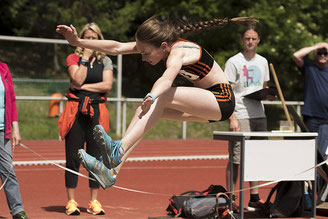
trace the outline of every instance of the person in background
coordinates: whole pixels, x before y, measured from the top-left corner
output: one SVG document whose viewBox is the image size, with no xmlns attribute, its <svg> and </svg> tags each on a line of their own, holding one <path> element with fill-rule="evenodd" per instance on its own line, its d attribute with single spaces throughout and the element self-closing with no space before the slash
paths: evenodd
<svg viewBox="0 0 328 219">
<path fill-rule="evenodd" d="M 304 122 L 309 131 L 318 133 L 318 148 L 324 159 L 327 159 L 328 131 L 328 57 L 328 43 L 321 42 L 314 45 L 302 48 L 293 54 L 293 59 L 302 74 L 304 86 L 304 106 L 302 112 Z M 326 183 L 320 176 L 318 179 L 318 191 L 320 191 Z M 314 61 L 310 61 L 306 56 L 313 53 L 314 57 Z"/>
<path fill-rule="evenodd" d="M 21 138 L 19 130 L 18 118 L 15 95 L 11 75 L 8 66 L 4 63 L 0 62 L 0 72 L 1 76 L 0 85 L 0 173 L 2 184 L 6 197 L 10 212 L 14 219 L 28 219 L 23 205 L 18 182 L 16 177 L 14 168 L 12 165 L 13 159 L 11 145 L 12 144 L 13 148 L 19 145 L 21 141 Z"/>
<path fill-rule="evenodd" d="M 64 109 L 58 121 L 58 126 L 61 138 L 65 138 L 66 162 L 66 167 L 75 171 L 79 172 L 80 161 L 77 155 L 79 149 L 83 149 L 86 143 L 86 151 L 93 156 L 99 159 L 101 154 L 100 149 L 93 138 L 92 130 L 94 126 L 100 124 L 104 126 L 105 130 L 109 131 L 109 118 L 108 111 L 105 104 L 108 92 L 111 90 L 113 81 L 113 67 L 111 59 L 103 53 L 88 49 L 77 47 L 74 54 L 70 54 L 67 58 L 67 68 L 70 78 L 70 87 L 66 95 L 68 99 Z M 75 193 L 78 180 L 78 176 L 68 171 L 65 171 L 65 184 L 67 191 L 68 201 L 66 205 L 66 215 L 79 215 L 80 211 L 78 207 L 78 203 L 75 200 Z M 90 194 L 90 201 L 87 210 L 90 214 L 99 215 L 106 214 L 100 203 L 97 199 L 99 190 L 99 184 L 95 181 L 89 180 Z M 83 28 L 80 34 L 80 38 L 88 40 L 99 41 L 104 39 L 100 29 L 96 23 L 88 23 Z"/>
<path fill-rule="evenodd" d="M 327 63 L 328 59 L 328 43 L 322 42 L 309 47 L 305 47 L 297 51 L 293 55 L 293 59 L 301 72 L 304 80 L 304 107 L 302 113 L 304 122 L 308 129 L 312 132 L 318 132 L 321 125 L 328 124 L 328 67 Z M 314 61 L 311 61 L 305 57 L 311 53 L 315 54 L 314 55 Z"/>
<path fill-rule="evenodd" d="M 256 27 L 251 25 L 246 27 L 241 33 L 242 51 L 228 59 L 225 65 L 225 73 L 233 89 L 233 91 L 236 97 L 236 106 L 234 112 L 230 118 L 230 130 L 236 132 L 242 131 L 246 132 L 261 131 L 267 131 L 267 122 L 263 104 L 258 100 L 248 98 L 244 96 L 267 87 L 267 83 L 270 79 L 268 63 L 264 57 L 256 53 L 257 46 L 260 42 L 260 37 Z M 232 156 L 233 162 L 233 188 L 230 188 L 230 163 L 229 161 L 226 170 L 226 182 L 228 190 L 231 191 L 235 188 L 238 175 L 238 170 L 240 163 L 240 142 L 229 143 L 229 156 Z M 250 200 L 248 204 L 248 210 L 251 211 L 260 210 L 264 203 L 265 202 L 260 198 L 258 188 L 250 189 Z M 258 185 L 258 182 L 250 182 L 250 187 Z M 270 96 L 269 99 L 273 100 L 275 96 Z"/>
<path fill-rule="evenodd" d="M 107 134 L 102 126 L 96 126 L 94 130 L 95 138 L 102 149 L 102 162 L 91 156 L 83 150 L 79 150 L 83 166 L 94 176 L 104 189 L 111 187 L 116 182 L 116 178 L 121 166 L 145 135 L 161 118 L 180 121 L 217 122 L 227 120 L 233 112 L 235 103 L 231 87 L 223 71 L 210 54 L 202 47 L 196 43 L 180 38 L 182 34 L 191 31 L 201 31 L 209 28 L 222 27 L 227 24 L 240 23 L 253 23 L 258 21 L 253 18 L 214 19 L 194 24 L 175 26 L 176 22 L 160 16 L 153 16 L 140 25 L 135 35 L 136 42 L 123 43 L 112 40 L 93 42 L 78 38 L 74 26 L 58 25 L 56 31 L 64 36 L 70 44 L 102 51 L 113 55 L 124 54 L 141 53 L 142 59 L 152 65 L 158 64 L 162 60 L 166 63 L 166 69 L 153 85 L 151 90 L 137 109 L 133 118 L 122 140 L 113 141 Z M 182 86 L 172 87 L 173 82 L 179 73 L 193 83 L 195 87 L 186 87 Z"/>
</svg>

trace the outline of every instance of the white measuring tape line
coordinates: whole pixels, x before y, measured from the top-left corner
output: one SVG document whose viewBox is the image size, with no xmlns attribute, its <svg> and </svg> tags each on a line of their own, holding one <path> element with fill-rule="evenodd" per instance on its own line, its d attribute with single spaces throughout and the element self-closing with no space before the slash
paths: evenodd
<svg viewBox="0 0 328 219">
<path fill-rule="evenodd" d="M 82 174 L 67 168 L 66 168 L 51 161 L 46 159 L 46 158 L 29 148 L 21 143 L 22 144 L 19 145 L 35 154 L 41 158 L 58 167 L 68 171 L 72 173 L 83 177 L 91 180 L 95 181 L 94 179 Z M 112 187 L 122 190 L 127 191 L 139 193 L 144 194 L 154 195 L 165 196 L 172 196 L 171 194 L 167 194 L 148 192 L 139 190 L 131 189 L 123 187 L 113 185 Z M 226 193 L 233 193 L 242 191 L 246 191 L 251 189 L 258 188 L 274 184 L 275 183 L 282 181 L 283 180 L 277 180 L 262 184 L 261 184 L 257 186 L 250 187 L 238 190 L 229 191 Z M 313 167 L 309 168 L 308 169 L 294 175 L 295 176 L 302 174 L 309 171 L 313 169 L 321 166 L 326 163 L 327 164 L 328 164 L 328 160 L 327 160 L 318 164 Z"/>
<path fill-rule="evenodd" d="M 172 194 L 165 194 L 157 193 L 149 192 L 138 190 L 131 189 L 118 186 L 114 186 L 116 185 L 112 186 L 112 187 L 116 187 L 115 188 L 127 191 L 139 193 L 151 195 L 166 196 L 172 196 Z"/>
<path fill-rule="evenodd" d="M 48 161 L 49 163 L 54 165 L 58 167 L 68 171 L 72 173 L 88 179 L 91 180 L 95 181 L 96 180 L 85 175 L 72 170 L 68 168 L 64 167 L 49 160 L 48 160 L 44 157 L 31 149 L 24 145 L 25 144 L 20 143 L 20 147 L 21 146 L 26 149 L 30 151 L 38 156 L 43 159 Z"/>
<path fill-rule="evenodd" d="M 13 154 L 15 147 L 16 146 L 13 146 L 12 155 L 12 161 L 10 165 L 11 165 L 10 170 L 9 170 L 7 175 L 6 178 L 2 184 L 2 186 L 0 188 L 0 192 L 2 190 L 6 183 L 10 175 L 13 170 Z"/>
<path fill-rule="evenodd" d="M 237 192 L 244 191 L 248 190 L 262 187 L 270 185 L 277 183 L 281 181 L 284 181 L 282 180 L 276 180 L 274 181 L 270 181 L 272 182 L 265 183 L 255 186 L 242 189 L 239 190 L 229 191 L 226 193 L 232 193 Z M 321 166 L 326 163 L 327 164 L 328 164 L 328 160 L 327 160 L 325 161 L 324 161 L 314 166 L 303 171 L 292 176 L 291 177 L 291 178 L 302 174 L 307 172 L 313 169 Z M 314 177 L 316 177 L 315 175 Z"/>
<path fill-rule="evenodd" d="M 20 146 L 21 146 L 26 149 L 35 154 L 41 158 L 49 162 L 49 163 L 54 165 L 60 168 L 68 171 L 72 173 L 80 176 L 91 180 L 96 181 L 96 180 L 85 175 L 70 169 L 62 166 L 58 164 L 46 159 L 46 158 L 34 151 L 28 147 L 21 143 Z M 132 189 L 122 187 L 113 185 L 112 187 L 123 190 L 133 192 L 145 194 L 168 196 L 168 195 L 157 193 L 148 192 Z"/>
</svg>

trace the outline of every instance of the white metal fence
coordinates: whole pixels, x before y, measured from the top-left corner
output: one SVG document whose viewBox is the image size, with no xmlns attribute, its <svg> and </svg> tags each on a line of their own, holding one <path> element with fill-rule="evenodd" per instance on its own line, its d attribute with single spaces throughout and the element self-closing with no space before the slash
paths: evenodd
<svg viewBox="0 0 328 219">
<path fill-rule="evenodd" d="M 68 42 L 66 40 L 56 39 L 40 38 L 28 37 L 24 37 L 8 36 L 0 35 L 0 40 L 8 41 L 23 42 L 31 43 L 52 44 L 67 44 L 68 46 Z M 117 62 L 115 66 L 117 70 L 117 79 L 116 77 L 117 89 L 116 93 L 117 113 L 119 113 L 121 111 L 122 103 L 121 105 L 122 93 L 122 66 L 123 56 L 118 54 L 117 58 Z M 116 117 L 117 117 L 116 122 L 116 128 L 117 126 L 116 134 L 119 135 L 121 134 L 120 129 L 121 131 L 121 119 L 120 115 L 117 114 Z M 36 100 L 40 100 L 44 98 L 47 100 L 50 100 L 46 98 L 48 97 L 36 97 L 35 96 Z M 26 98 L 28 99 L 29 97 L 23 97 L 21 98 Z M 33 81 L 38 81 L 34 79 L 33 79 Z M 42 81 L 44 81 L 43 78 Z M 15 79 L 18 80 L 20 79 Z"/>
<path fill-rule="evenodd" d="M 122 98 L 122 62 L 123 56 L 119 55 L 117 58 L 116 68 L 117 70 L 117 79 L 116 77 L 117 85 L 116 98 L 109 98 L 106 100 L 116 103 L 116 135 L 124 135 L 126 128 L 127 120 L 126 122 L 127 114 L 127 102 L 141 102 L 143 98 Z M 68 44 L 67 40 L 54 39 L 38 38 L 24 37 L 6 36 L 0 35 L 0 40 L 20 42 L 48 44 Z M 64 101 L 66 101 L 66 97 L 60 98 L 56 97 L 38 96 L 16 96 L 17 100 L 32 100 L 30 101 L 45 100 L 49 101 L 52 100 L 60 100 L 60 112 L 62 112 L 64 104 Z M 304 103 L 301 101 L 286 101 L 286 105 L 292 105 L 296 106 L 296 110 L 299 115 L 301 114 L 301 107 Z M 187 138 L 187 122 L 183 122 L 182 129 L 182 138 L 185 139 Z M 281 101 L 263 101 L 264 104 L 270 105 L 274 104 L 275 105 L 282 105 Z M 299 128 L 296 130 L 299 131 Z"/>
<path fill-rule="evenodd" d="M 114 102 L 116 102 L 116 106 L 121 106 L 116 109 L 116 132 L 120 134 L 124 135 L 127 128 L 126 126 L 127 122 L 127 103 L 132 102 L 141 102 L 144 100 L 141 98 L 107 98 L 107 101 Z M 43 100 L 48 101 L 55 100 L 59 100 L 59 113 L 61 113 L 63 109 L 64 105 L 64 104 L 67 99 L 66 97 L 36 96 L 17 96 L 16 99 L 19 100 L 25 100 L 38 101 Z M 301 108 L 304 104 L 304 102 L 302 101 L 285 101 L 286 105 L 289 105 L 296 106 L 296 111 L 300 116 L 301 114 Z M 187 122 L 183 120 L 182 125 L 182 139 L 187 139 Z M 282 105 L 282 101 L 261 101 L 266 105 Z M 300 129 L 296 124 L 296 131 L 300 132 Z"/>
</svg>

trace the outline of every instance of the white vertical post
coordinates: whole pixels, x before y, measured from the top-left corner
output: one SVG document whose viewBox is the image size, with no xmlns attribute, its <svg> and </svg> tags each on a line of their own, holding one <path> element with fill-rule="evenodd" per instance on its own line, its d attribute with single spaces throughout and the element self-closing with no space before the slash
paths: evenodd
<svg viewBox="0 0 328 219">
<path fill-rule="evenodd" d="M 186 140 L 187 136 L 187 123 L 188 122 L 184 121 L 182 123 L 182 136 L 183 140 Z"/>
<path fill-rule="evenodd" d="M 121 107 L 122 89 L 122 55 L 118 55 L 117 60 L 117 96 L 118 100 L 116 106 L 117 104 L 116 111 L 116 133 L 119 137 L 121 134 Z"/>
<path fill-rule="evenodd" d="M 297 107 L 297 114 L 301 116 L 301 106 L 298 102 Z M 296 129 L 298 133 L 299 132 L 301 131 L 299 126 L 297 124 L 296 128 L 297 127 Z"/>
<path fill-rule="evenodd" d="M 64 106 L 64 102 L 63 97 L 60 101 L 59 106 L 59 115 L 57 116 L 60 116 L 63 111 Z M 61 140 L 61 136 L 59 134 L 58 137 L 59 135 L 58 140 L 62 141 Z"/>
<path fill-rule="evenodd" d="M 127 102 L 125 101 L 123 101 L 123 114 L 122 118 L 123 116 L 122 121 L 122 136 L 126 135 L 125 134 L 126 128 L 126 122 L 127 106 Z"/>
<path fill-rule="evenodd" d="M 59 106 L 59 114 L 60 116 L 63 111 L 64 105 L 63 97 L 60 101 Z"/>
</svg>

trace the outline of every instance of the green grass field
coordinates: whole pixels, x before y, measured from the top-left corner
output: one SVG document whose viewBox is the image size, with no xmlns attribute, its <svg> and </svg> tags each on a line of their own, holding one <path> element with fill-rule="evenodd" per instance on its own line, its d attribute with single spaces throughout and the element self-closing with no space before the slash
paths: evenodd
<svg viewBox="0 0 328 219">
<path fill-rule="evenodd" d="M 59 139 L 59 136 L 57 126 L 58 117 L 48 117 L 49 109 L 49 101 L 43 100 L 17 100 L 17 105 L 20 124 L 20 130 L 22 138 L 26 140 L 39 139 Z M 14 85 L 16 96 L 50 96 L 54 93 L 60 93 L 64 95 L 67 89 L 68 85 L 67 83 L 37 83 L 15 82 Z M 227 131 L 229 128 L 229 124 L 228 120 L 223 122 L 209 123 L 187 122 L 187 139 L 212 139 L 212 131 Z M 145 139 L 182 139 L 182 122 L 164 120 L 160 120 L 156 125 L 145 137 Z M 278 121 L 284 119 L 284 115 L 281 106 L 267 106 L 266 111 L 268 119 L 268 130 L 278 129 L 279 125 Z M 112 102 L 106 102 L 110 116 L 110 135 L 115 139 L 121 137 L 116 135 L 116 104 Z M 127 103 L 127 127 L 133 115 L 138 103 Z"/>
</svg>

